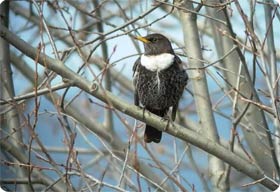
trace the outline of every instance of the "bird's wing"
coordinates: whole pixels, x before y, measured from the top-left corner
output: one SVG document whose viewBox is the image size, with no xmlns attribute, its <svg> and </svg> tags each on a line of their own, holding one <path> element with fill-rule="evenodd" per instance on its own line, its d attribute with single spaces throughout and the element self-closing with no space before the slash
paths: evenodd
<svg viewBox="0 0 280 192">
<path fill-rule="evenodd" d="M 180 58 L 176 55 L 175 56 L 175 62 L 179 64 L 179 65 L 183 63 L 182 62 Z"/>
<path fill-rule="evenodd" d="M 179 69 L 183 69 L 183 63 L 180 58 L 176 55 L 175 56 L 174 64 L 175 62 L 176 64 L 177 65 Z"/>
<path fill-rule="evenodd" d="M 140 58 L 140 56 L 135 62 L 133 68 L 133 76 L 134 78 L 135 74 L 138 70 L 138 66 L 139 66 L 141 61 Z"/>
<path fill-rule="evenodd" d="M 141 61 L 140 62 L 140 57 L 139 57 L 134 64 L 133 69 L 133 83 L 135 88 L 134 95 L 134 104 L 137 106 L 139 106 L 139 98 L 137 89 L 138 73 L 139 68 L 137 67 L 139 66 Z"/>
<path fill-rule="evenodd" d="M 187 83 L 188 78 L 187 74 L 183 68 L 183 63 L 180 58 L 176 55 L 175 54 L 175 58 L 174 63 L 176 64 L 180 71 L 179 74 L 185 76 L 182 78 L 186 80 L 184 80 L 185 82 L 185 86 Z M 173 121 L 175 120 L 176 116 L 176 114 L 178 107 L 180 99 L 179 99 L 175 105 L 173 106 L 172 107 L 172 112 L 171 117 Z"/>
<path fill-rule="evenodd" d="M 178 108 L 179 100 L 178 101 L 176 104 L 177 105 L 172 106 L 172 114 L 171 115 L 172 121 L 175 121 L 177 109 Z"/>
<path fill-rule="evenodd" d="M 138 91 L 135 90 L 134 95 L 134 104 L 137 106 L 139 106 L 139 100 Z"/>
</svg>

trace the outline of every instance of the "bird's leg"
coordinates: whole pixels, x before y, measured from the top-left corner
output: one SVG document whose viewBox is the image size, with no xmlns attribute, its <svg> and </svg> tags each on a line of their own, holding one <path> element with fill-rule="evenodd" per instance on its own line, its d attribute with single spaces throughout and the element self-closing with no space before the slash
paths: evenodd
<svg viewBox="0 0 280 192">
<path fill-rule="evenodd" d="M 165 132 L 168 128 L 171 122 L 172 126 L 173 124 L 173 120 L 171 116 L 167 113 L 168 114 L 165 114 L 162 118 L 163 121 L 167 121 L 167 123 L 164 129 Z"/>
<path fill-rule="evenodd" d="M 146 109 L 146 107 L 144 106 L 140 108 L 144 109 L 143 110 L 143 115 L 142 113 L 143 119 L 144 120 L 145 120 L 145 116 L 144 116 Z"/>
</svg>

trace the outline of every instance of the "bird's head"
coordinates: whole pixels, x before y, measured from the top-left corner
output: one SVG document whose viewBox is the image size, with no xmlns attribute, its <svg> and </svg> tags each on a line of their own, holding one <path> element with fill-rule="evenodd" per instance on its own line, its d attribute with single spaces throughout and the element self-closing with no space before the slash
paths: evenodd
<svg viewBox="0 0 280 192">
<path fill-rule="evenodd" d="M 164 36 L 160 34 L 151 34 L 144 37 L 138 36 L 139 37 L 134 37 L 138 40 L 139 40 L 144 43 L 145 55 L 157 55 L 163 53 L 169 53 L 174 54 L 170 41 Z"/>
</svg>

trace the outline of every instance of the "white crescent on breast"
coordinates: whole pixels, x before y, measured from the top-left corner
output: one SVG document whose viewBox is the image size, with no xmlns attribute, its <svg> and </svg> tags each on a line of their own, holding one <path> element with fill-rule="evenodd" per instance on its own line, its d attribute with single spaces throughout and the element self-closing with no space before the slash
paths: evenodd
<svg viewBox="0 0 280 192">
<path fill-rule="evenodd" d="M 161 53 L 163 54 L 155 55 L 144 55 L 146 54 L 141 55 L 141 65 L 145 67 L 147 69 L 151 71 L 158 71 L 158 72 L 162 70 L 166 69 L 171 66 L 174 61 L 174 55 L 169 53 Z"/>
</svg>

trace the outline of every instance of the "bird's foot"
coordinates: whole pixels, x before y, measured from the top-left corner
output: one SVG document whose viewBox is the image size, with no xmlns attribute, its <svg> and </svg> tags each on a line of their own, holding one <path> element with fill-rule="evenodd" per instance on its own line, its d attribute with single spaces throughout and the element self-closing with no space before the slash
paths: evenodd
<svg viewBox="0 0 280 192">
<path fill-rule="evenodd" d="M 170 121 L 171 120 L 170 116 L 166 114 L 167 115 L 165 115 L 162 117 L 161 118 L 162 121 Z"/>
<path fill-rule="evenodd" d="M 140 106 L 141 109 L 143 109 L 143 111 L 142 115 L 144 120 L 145 120 L 145 114 L 144 116 L 146 109 L 146 108 L 147 107 L 143 106 L 144 107 Z"/>
<path fill-rule="evenodd" d="M 166 131 L 171 123 L 171 125 L 173 125 L 173 121 L 171 117 L 167 114 L 164 116 L 163 116 L 161 120 L 163 121 L 167 121 L 167 123 L 164 129 L 164 131 Z"/>
</svg>

